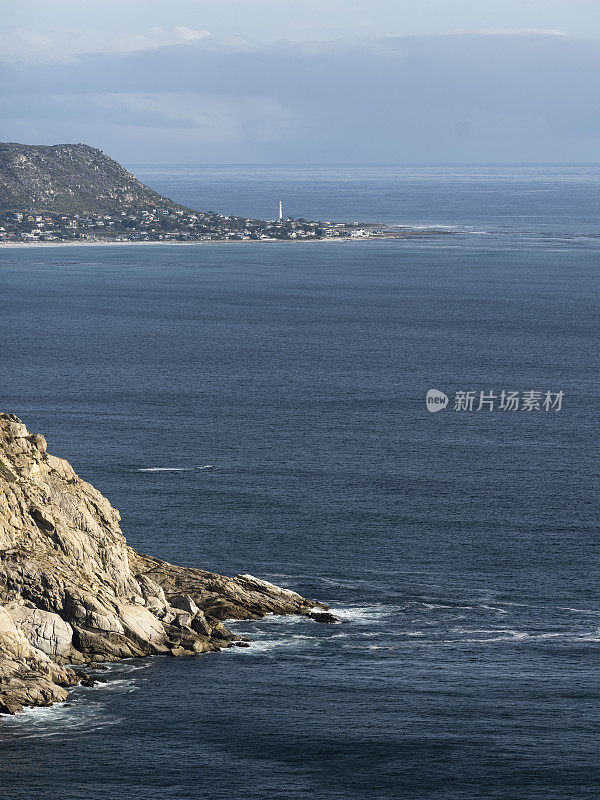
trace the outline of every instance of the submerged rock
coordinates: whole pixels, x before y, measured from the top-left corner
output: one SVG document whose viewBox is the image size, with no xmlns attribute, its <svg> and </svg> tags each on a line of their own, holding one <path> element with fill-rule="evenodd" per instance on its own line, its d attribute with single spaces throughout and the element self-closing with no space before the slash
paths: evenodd
<svg viewBox="0 0 600 800">
<path fill-rule="evenodd" d="M 47 705 L 67 699 L 69 688 L 84 680 L 90 686 L 98 680 L 86 674 L 82 680 L 67 664 L 96 665 L 125 658 L 155 655 L 189 656 L 229 647 L 233 642 L 243 647 L 248 644 L 222 624 L 225 619 L 258 619 L 267 613 L 315 615 L 312 609 L 326 607 L 248 574 L 230 578 L 203 570 L 175 566 L 129 548 L 119 526 L 120 515 L 96 489 L 78 477 L 68 462 L 47 453 L 44 436 L 31 436 L 24 424 L 14 415 L 0 414 L 0 713 L 17 713 L 29 705 Z"/>
</svg>

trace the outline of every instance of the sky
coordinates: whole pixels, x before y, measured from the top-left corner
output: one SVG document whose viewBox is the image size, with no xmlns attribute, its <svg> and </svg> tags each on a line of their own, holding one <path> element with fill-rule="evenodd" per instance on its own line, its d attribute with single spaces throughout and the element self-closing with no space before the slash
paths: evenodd
<svg viewBox="0 0 600 800">
<path fill-rule="evenodd" d="M 0 0 L 0 67 L 0 140 L 33 143 L 86 142 L 127 163 L 437 163 L 600 162 L 600 0 L 319 0 L 102 0 Z"/>
</svg>

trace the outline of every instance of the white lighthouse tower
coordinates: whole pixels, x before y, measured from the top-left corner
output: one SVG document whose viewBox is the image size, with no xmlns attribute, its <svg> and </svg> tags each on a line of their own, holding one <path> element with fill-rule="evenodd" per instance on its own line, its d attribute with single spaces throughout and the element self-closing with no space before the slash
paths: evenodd
<svg viewBox="0 0 600 800">
<path fill-rule="evenodd" d="M 281 200 L 279 202 L 279 221 L 282 221 L 283 219 L 283 204 Z"/>
</svg>

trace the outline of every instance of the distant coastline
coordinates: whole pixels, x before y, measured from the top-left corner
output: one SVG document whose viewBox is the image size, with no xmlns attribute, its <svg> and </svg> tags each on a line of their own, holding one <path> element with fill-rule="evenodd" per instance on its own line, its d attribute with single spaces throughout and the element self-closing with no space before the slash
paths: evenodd
<svg viewBox="0 0 600 800">
<path fill-rule="evenodd" d="M 447 230 L 434 229 L 428 230 L 416 230 L 402 229 L 402 231 L 360 237 L 344 236 L 296 239 L 211 239 L 184 241 L 162 240 L 116 240 L 112 239 L 100 240 L 82 240 L 42 241 L 38 240 L 14 241 L 0 241 L 0 250 L 13 249 L 81 247 L 157 246 L 172 247 L 185 247 L 211 245 L 249 245 L 260 244 L 271 245 L 284 243 L 289 244 L 343 243 L 363 243 L 377 241 L 402 240 L 431 238 L 449 234 Z"/>
<path fill-rule="evenodd" d="M 219 242 L 356 240 L 403 237 L 409 235 L 423 235 L 425 231 L 417 231 L 375 223 L 321 222 L 290 218 L 284 219 L 280 210 L 280 220 L 270 221 L 233 217 L 211 212 L 207 213 L 154 208 L 138 212 L 122 212 L 118 214 L 98 215 L 43 213 L 24 211 L 0 212 L 0 244 L 20 245 L 27 244 L 76 244 L 159 243 L 166 244 Z"/>
<path fill-rule="evenodd" d="M 196 240 L 187 242 L 173 241 L 130 241 L 126 240 L 120 241 L 111 240 L 42 242 L 0 242 L 0 249 L 58 248 L 67 247 L 105 247 L 138 246 L 192 247 L 209 245 L 272 244 L 290 243 L 290 240 L 227 240 L 217 239 L 215 240 Z M 351 242 L 362 242 L 373 241 L 373 238 L 369 239 L 365 238 L 337 237 L 339 238 L 325 238 L 309 240 L 297 240 L 294 244 L 332 243 Z M 413 237 L 405 237 L 389 236 L 391 237 L 377 237 L 378 240 L 383 240 Z"/>
<path fill-rule="evenodd" d="M 144 185 L 121 165 L 99 150 L 84 144 L 34 145 L 0 142 L 0 248 L 14 247 L 115 246 L 138 244 L 187 244 L 294 241 L 363 241 L 431 237 L 445 232 L 437 229 L 421 230 L 397 227 L 375 222 L 359 222 L 321 221 L 284 215 L 284 201 L 278 200 L 276 219 L 262 220 L 188 208 Z"/>
</svg>

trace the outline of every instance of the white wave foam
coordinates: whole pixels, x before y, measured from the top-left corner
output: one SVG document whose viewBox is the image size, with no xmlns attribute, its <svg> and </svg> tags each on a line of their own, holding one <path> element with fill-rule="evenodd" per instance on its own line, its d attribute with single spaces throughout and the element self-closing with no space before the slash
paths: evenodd
<svg viewBox="0 0 600 800">
<path fill-rule="evenodd" d="M 42 722 L 48 720 L 55 719 L 60 712 L 68 711 L 68 703 L 60 702 L 48 707 L 26 707 L 22 712 L 18 713 L 15 717 L 9 718 L 7 722 L 20 721 Z"/>
<path fill-rule="evenodd" d="M 276 615 L 270 613 L 256 621 L 242 620 L 235 620 L 227 621 L 227 626 L 234 629 L 242 627 L 246 627 L 250 624 L 263 625 L 267 624 L 272 625 L 295 625 L 300 623 L 309 621 L 306 615 Z"/>
<path fill-rule="evenodd" d="M 501 614 L 507 614 L 508 612 L 507 610 L 499 607 L 490 606 L 488 605 L 482 605 L 481 608 L 492 611 L 497 612 Z"/>
<path fill-rule="evenodd" d="M 447 646 L 467 644 L 478 644 L 509 643 L 524 642 L 532 644 L 539 642 L 560 642 L 578 644 L 576 643 L 600 642 L 600 631 L 589 633 L 580 633 L 572 631 L 558 631 L 543 633 L 533 633 L 512 629 L 454 629 L 446 632 L 446 637 L 449 633 L 453 638 L 438 638 L 434 635 L 423 644 L 434 646 L 440 645 Z"/>
<path fill-rule="evenodd" d="M 245 655 L 264 655 L 276 650 L 280 651 L 304 649 L 308 646 L 317 646 L 320 638 L 306 635 L 293 635 L 291 636 L 283 636 L 277 639 L 271 638 L 259 639 L 252 642 L 249 648 L 230 647 L 223 650 L 223 653 L 233 653 Z"/>
<path fill-rule="evenodd" d="M 569 611 L 575 613 L 579 613 L 596 615 L 600 614 L 600 611 L 598 610 L 583 609 L 567 607 L 558 607 L 559 610 L 564 610 Z"/>
<path fill-rule="evenodd" d="M 76 699 L 70 699 L 63 703 L 56 703 L 50 707 L 41 707 L 27 708 L 23 713 L 3 720 L 3 727 L 9 728 L 16 736 L 24 738 L 49 738 L 63 736 L 65 732 L 82 731 L 87 733 L 108 727 L 120 721 L 119 717 L 107 715 L 105 709 L 101 709 L 99 704 L 87 699 L 80 704 Z"/>
<path fill-rule="evenodd" d="M 98 690 L 122 692 L 130 693 L 138 690 L 139 687 L 130 680 L 131 679 L 119 679 L 109 680 L 106 682 L 96 682 L 93 687 L 78 687 L 82 689 L 96 691 Z"/>
<path fill-rule="evenodd" d="M 490 636 L 482 638 L 477 636 L 478 633 L 485 633 L 482 631 L 471 631 L 472 637 L 455 639 L 445 639 L 440 642 L 444 644 L 464 644 L 468 643 L 477 644 L 484 644 L 502 642 L 510 642 L 523 641 L 531 638 L 529 634 L 517 631 L 495 632 L 491 631 L 487 632 L 499 634 L 495 636 Z"/>
<path fill-rule="evenodd" d="M 158 472 L 179 472 L 190 471 L 190 468 L 176 467 L 150 467 L 146 468 L 140 468 L 135 471 L 142 472 L 151 472 L 149 473 Z"/>
<path fill-rule="evenodd" d="M 434 603 L 430 603 L 425 602 L 417 604 L 423 608 L 427 610 L 449 610 L 456 611 L 473 610 L 473 606 L 465 605 Z"/>
<path fill-rule="evenodd" d="M 407 231 L 419 230 L 420 231 L 436 231 L 440 230 L 449 231 L 456 231 L 458 232 L 464 230 L 464 227 L 454 225 L 442 224 L 395 224 L 390 227 L 392 227 Z"/>
<path fill-rule="evenodd" d="M 472 629 L 456 628 L 451 631 L 461 634 L 501 634 L 520 635 L 524 632 L 517 631 L 511 628 Z"/>
<path fill-rule="evenodd" d="M 137 472 L 151 473 L 164 472 L 179 472 L 198 471 L 211 470 L 215 469 L 214 465 L 202 465 L 204 466 L 186 467 L 149 467 L 136 469 Z"/>
<path fill-rule="evenodd" d="M 478 235 L 492 235 L 490 231 L 476 229 L 472 226 L 466 225 L 434 224 L 395 224 L 390 227 L 409 232 L 411 231 L 436 232 L 460 233 Z"/>
<path fill-rule="evenodd" d="M 383 618 L 387 618 L 404 610 L 400 607 L 383 605 L 379 605 L 358 607 L 334 608 L 330 609 L 331 613 L 344 621 L 362 624 L 371 624 Z"/>
</svg>

